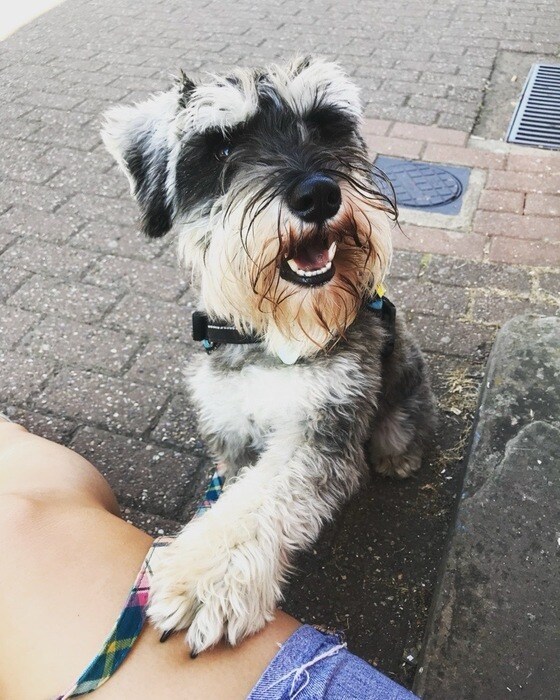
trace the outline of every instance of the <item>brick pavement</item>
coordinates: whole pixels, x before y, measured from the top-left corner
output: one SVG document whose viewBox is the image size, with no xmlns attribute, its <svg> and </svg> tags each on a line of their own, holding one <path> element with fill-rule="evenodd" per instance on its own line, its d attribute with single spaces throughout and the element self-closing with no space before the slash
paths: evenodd
<svg viewBox="0 0 560 700">
<path fill-rule="evenodd" d="M 366 126 L 371 152 L 471 166 L 482 183 L 470 217 L 450 227 L 436 220 L 411 223 L 405 214 L 402 232 L 395 230 L 396 253 L 389 290 L 426 352 L 443 414 L 436 453 L 416 481 L 396 486 L 380 480 L 340 518 L 344 526 L 328 531 L 292 589 L 290 610 L 307 619 L 337 620 L 352 627 L 356 649 L 385 670 L 410 681 L 410 670 L 402 666 L 402 651 L 415 648 L 421 635 L 460 475 L 460 467 L 484 363 L 497 328 L 510 316 L 524 312 L 557 313 L 560 293 L 559 256 L 560 156 L 469 137 L 495 56 L 500 49 L 556 53 L 559 19 L 554 2 L 394 3 L 366 2 L 352 7 L 325 3 L 266 0 L 257 7 L 251 3 L 88 1 L 69 1 L 0 44 L 2 134 L 0 138 L 0 402 L 36 432 L 74 447 L 98 465 L 116 490 L 128 518 L 154 532 L 171 529 L 187 517 L 204 482 L 208 464 L 183 387 L 182 371 L 198 350 L 189 339 L 189 316 L 194 298 L 176 268 L 173 239 L 145 242 L 134 232 L 135 208 L 128 196 L 126 183 L 102 148 L 98 134 L 101 110 L 115 101 L 131 101 L 167 85 L 167 75 L 180 67 L 217 70 L 238 62 L 266 60 L 309 49 L 336 56 L 362 84 L 369 117 Z M 351 605 L 360 580 L 377 615 L 378 633 L 371 635 L 371 621 Z M 365 537 L 377 568 L 358 573 L 361 548 L 348 565 L 338 552 L 348 552 Z M 334 581 L 332 601 L 303 602 L 315 577 L 320 591 L 327 570 Z M 361 536 L 349 536 L 361 521 Z M 387 549 L 395 539 L 403 546 Z"/>
</svg>

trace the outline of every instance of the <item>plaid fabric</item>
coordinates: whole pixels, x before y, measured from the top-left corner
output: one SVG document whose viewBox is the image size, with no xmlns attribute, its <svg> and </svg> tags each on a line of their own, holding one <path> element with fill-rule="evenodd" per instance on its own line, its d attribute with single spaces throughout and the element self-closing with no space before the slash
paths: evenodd
<svg viewBox="0 0 560 700">
<path fill-rule="evenodd" d="M 126 657 L 142 631 L 145 622 L 151 581 L 153 571 L 157 566 L 158 551 L 169 544 L 175 538 L 171 537 L 158 537 L 153 543 L 144 561 L 119 617 L 111 632 L 106 640 L 100 653 L 95 657 L 76 682 L 65 694 L 56 697 L 55 700 L 64 700 L 89 693 L 102 685 L 115 673 Z M 210 508 L 218 499 L 223 489 L 225 469 L 219 464 L 212 477 L 204 498 L 197 511 L 197 517 Z"/>
<path fill-rule="evenodd" d="M 218 464 L 208 486 L 204 499 L 196 511 L 196 515 L 198 516 L 202 515 L 205 511 L 212 507 L 218 499 L 222 492 L 225 479 L 225 469 L 224 465 Z"/>
</svg>

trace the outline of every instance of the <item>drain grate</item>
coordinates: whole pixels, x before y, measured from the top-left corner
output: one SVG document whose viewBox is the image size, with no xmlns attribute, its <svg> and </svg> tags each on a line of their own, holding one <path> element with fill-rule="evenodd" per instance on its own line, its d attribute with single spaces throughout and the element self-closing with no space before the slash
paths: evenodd
<svg viewBox="0 0 560 700">
<path fill-rule="evenodd" d="M 506 141 L 513 143 L 536 146 L 549 149 L 560 149 L 560 64 L 534 64 L 529 74 L 519 103 L 514 114 L 508 131 Z"/>
<path fill-rule="evenodd" d="M 397 203 L 401 207 L 417 208 L 452 215 L 459 213 L 462 203 L 462 195 L 467 186 L 470 173 L 469 169 L 452 166 L 441 166 L 430 163 L 415 161 L 411 161 L 385 156 L 378 156 L 375 162 L 375 166 L 385 173 L 394 187 Z"/>
</svg>

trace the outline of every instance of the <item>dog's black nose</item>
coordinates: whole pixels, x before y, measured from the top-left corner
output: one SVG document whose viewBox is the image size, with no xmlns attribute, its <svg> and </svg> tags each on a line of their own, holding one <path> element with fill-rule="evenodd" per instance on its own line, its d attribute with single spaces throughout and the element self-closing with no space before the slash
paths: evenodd
<svg viewBox="0 0 560 700">
<path fill-rule="evenodd" d="M 320 223 L 332 217 L 338 212 L 341 202 L 341 191 L 339 185 L 329 176 L 317 173 L 306 177 L 290 190 L 287 197 L 287 202 L 292 212 L 304 221 L 309 222 Z"/>
</svg>

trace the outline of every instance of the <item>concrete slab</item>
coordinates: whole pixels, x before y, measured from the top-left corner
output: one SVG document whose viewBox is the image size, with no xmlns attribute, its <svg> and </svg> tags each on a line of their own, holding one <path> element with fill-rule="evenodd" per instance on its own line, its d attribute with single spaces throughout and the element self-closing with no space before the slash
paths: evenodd
<svg viewBox="0 0 560 700">
<path fill-rule="evenodd" d="M 560 319 L 523 316 L 510 320 L 500 332 L 490 357 L 459 509 L 441 582 L 429 624 L 424 653 L 414 686 L 420 696 L 431 699 L 480 700 L 508 698 L 549 699 L 558 697 L 560 682 L 560 580 L 557 572 L 560 547 Z"/>
</svg>

